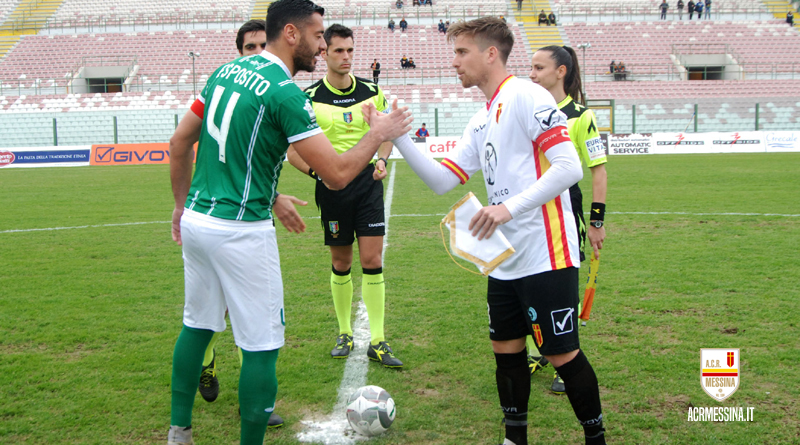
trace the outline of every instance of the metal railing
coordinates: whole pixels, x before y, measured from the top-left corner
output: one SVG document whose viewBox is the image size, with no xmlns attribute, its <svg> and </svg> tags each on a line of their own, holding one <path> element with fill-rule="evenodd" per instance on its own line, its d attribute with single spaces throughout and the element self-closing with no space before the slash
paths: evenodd
<svg viewBox="0 0 800 445">
<path fill-rule="evenodd" d="M 38 114 L 22 113 L 0 113 L 0 128 L 3 128 L 5 137 L 0 139 L 0 147 L 7 147 L 24 142 L 25 146 L 89 145 L 93 144 L 167 142 L 187 107 L 182 107 L 174 110 L 150 111 L 106 111 L 91 109 L 96 114 L 89 120 L 74 113 L 62 113 L 54 112 Z M 720 99 L 718 103 L 670 102 L 669 108 L 686 111 L 666 121 L 659 118 L 645 118 L 648 114 L 644 106 L 628 105 L 614 105 L 613 101 L 594 109 L 598 117 L 598 126 L 606 131 L 621 133 L 736 131 L 759 130 L 795 130 L 794 116 L 761 99 L 755 99 L 744 104 L 739 103 L 738 118 L 723 123 L 716 119 L 706 122 L 709 116 L 719 112 L 725 99 Z M 459 136 L 473 114 L 469 109 L 459 113 L 438 103 L 426 102 L 412 105 L 413 111 L 419 117 L 428 121 L 430 134 L 440 136 Z M 27 121 L 27 125 L 20 125 L 20 119 Z M 475 111 L 482 106 L 476 102 Z"/>
<path fill-rule="evenodd" d="M 706 67 L 704 74 L 721 74 L 733 72 L 739 75 L 738 80 L 793 80 L 800 79 L 800 62 L 788 62 L 784 63 L 749 63 L 727 64 L 714 64 L 710 67 Z M 688 80 L 688 71 L 679 69 L 677 64 L 666 62 L 653 64 L 641 63 L 626 63 L 626 81 L 675 81 Z M 588 63 L 582 67 L 582 73 L 586 82 L 615 80 L 612 72 L 610 72 L 608 64 L 602 64 Z"/>
<path fill-rule="evenodd" d="M 83 59 L 68 76 L 61 78 L 28 79 L 27 76 L 15 79 L 0 79 L 0 96 L 37 95 L 54 95 L 74 93 L 72 80 L 84 78 L 77 74 L 80 67 L 104 65 L 128 66 L 128 74 L 119 89 L 124 92 L 168 91 L 193 91 L 191 76 L 182 78 L 184 72 L 160 73 L 139 72 L 130 76 L 137 61 L 136 56 L 129 55 L 89 57 Z M 400 62 L 381 60 L 382 68 L 379 78 L 379 85 L 442 85 L 459 83 L 453 68 L 448 66 L 434 67 L 417 66 L 414 70 L 388 66 Z M 800 80 L 800 62 L 781 63 L 741 63 L 706 67 L 704 78 L 709 74 L 739 73 L 739 80 Z M 650 64 L 626 63 L 626 81 L 687 81 L 690 75 L 686 69 L 681 70 L 672 62 Z M 614 75 L 609 70 L 609 65 L 589 62 L 582 67 L 584 82 L 615 81 Z M 303 88 L 322 78 L 326 70 L 319 68 L 313 73 L 300 72 L 294 79 Z M 520 65 L 507 67 L 510 73 L 527 79 L 531 67 Z M 369 79 L 373 78 L 372 70 L 366 67 L 353 69 L 353 73 L 357 76 Z M 197 91 L 202 90 L 206 82 L 203 74 L 210 75 L 211 73 L 197 72 Z"/>
</svg>

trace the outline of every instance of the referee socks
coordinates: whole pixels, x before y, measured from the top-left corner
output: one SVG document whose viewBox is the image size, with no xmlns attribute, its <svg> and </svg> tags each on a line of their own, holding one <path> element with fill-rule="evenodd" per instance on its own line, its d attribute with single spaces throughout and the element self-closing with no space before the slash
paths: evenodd
<svg viewBox="0 0 800 445">
<path fill-rule="evenodd" d="M 385 341 L 384 326 L 385 302 L 385 282 L 381 267 L 373 269 L 364 268 L 362 278 L 362 297 L 367 310 L 369 321 L 371 337 L 371 345 L 377 345 L 380 341 Z"/>
<path fill-rule="evenodd" d="M 332 267 L 331 282 L 331 288 L 333 300 L 339 326 L 340 335 L 345 334 L 352 335 L 351 320 L 351 312 L 353 292 L 353 287 L 350 270 L 341 272 Z"/>
</svg>

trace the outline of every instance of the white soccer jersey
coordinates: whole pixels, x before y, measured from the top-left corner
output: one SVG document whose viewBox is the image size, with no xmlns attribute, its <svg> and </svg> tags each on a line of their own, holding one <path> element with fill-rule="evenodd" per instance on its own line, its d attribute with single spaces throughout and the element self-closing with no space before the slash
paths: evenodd
<svg viewBox="0 0 800 445">
<path fill-rule="evenodd" d="M 490 206 L 505 203 L 514 218 L 498 228 L 507 238 L 517 252 L 491 273 L 492 277 L 505 280 L 515 279 L 547 271 L 579 266 L 578 234 L 572 211 L 569 191 L 565 190 L 557 197 L 539 208 L 516 215 L 514 197 L 535 184 L 551 165 L 544 154 L 548 149 L 562 142 L 569 142 L 566 117 L 559 110 L 551 94 L 538 85 L 509 76 L 499 87 L 487 105 L 473 116 L 453 154 L 441 163 L 457 175 L 463 184 L 478 170 L 482 168 Z"/>
</svg>

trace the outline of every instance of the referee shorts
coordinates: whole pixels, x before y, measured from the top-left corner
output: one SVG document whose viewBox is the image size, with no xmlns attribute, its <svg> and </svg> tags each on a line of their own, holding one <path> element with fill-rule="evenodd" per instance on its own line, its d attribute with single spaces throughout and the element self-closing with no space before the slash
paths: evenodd
<svg viewBox="0 0 800 445">
<path fill-rule="evenodd" d="M 271 220 L 252 222 L 226 220 L 185 209 L 181 221 L 181 232 L 185 277 L 185 301 L 183 321 L 186 326 L 220 332 L 226 329 L 225 311 L 228 310 L 236 345 L 247 351 L 264 351 L 277 349 L 283 346 L 285 329 L 282 281 L 275 229 Z"/>
<path fill-rule="evenodd" d="M 555 355 L 570 352 L 580 348 L 577 323 L 579 298 L 578 293 L 578 269 L 573 267 L 536 274 L 513 280 L 501 280 L 489 277 L 487 295 L 490 339 L 496 341 L 512 340 L 531 335 L 542 355 Z"/>
<path fill-rule="evenodd" d="M 582 208 L 582 191 L 577 183 L 569 188 L 569 189 L 574 217 L 577 225 L 579 241 L 580 260 L 581 262 L 585 261 L 585 254 L 584 252 L 587 232 L 584 214 Z"/>
<path fill-rule="evenodd" d="M 321 181 L 317 181 L 315 196 L 317 205 L 320 209 L 325 241 L 326 246 L 343 246 L 352 245 L 356 237 L 367 236 L 385 236 L 384 192 L 382 181 L 377 181 L 373 179 L 374 164 L 370 163 L 344 189 L 336 191 L 328 189 Z"/>
</svg>

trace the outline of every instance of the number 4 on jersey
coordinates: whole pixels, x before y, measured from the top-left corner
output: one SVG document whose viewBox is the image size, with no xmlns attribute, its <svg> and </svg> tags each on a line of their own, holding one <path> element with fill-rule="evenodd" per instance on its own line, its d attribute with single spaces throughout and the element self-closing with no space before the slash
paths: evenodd
<svg viewBox="0 0 800 445">
<path fill-rule="evenodd" d="M 234 92 L 229 99 L 226 106 L 220 127 L 217 127 L 214 122 L 217 107 L 224 92 L 225 88 L 221 86 L 216 86 L 212 98 L 206 122 L 209 135 L 217 141 L 219 148 L 219 161 L 226 164 L 226 145 L 227 137 L 231 122 L 232 114 L 241 94 Z"/>
</svg>

